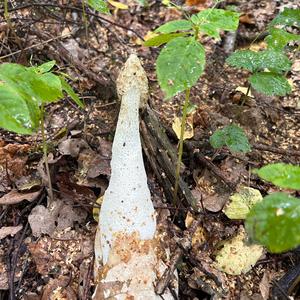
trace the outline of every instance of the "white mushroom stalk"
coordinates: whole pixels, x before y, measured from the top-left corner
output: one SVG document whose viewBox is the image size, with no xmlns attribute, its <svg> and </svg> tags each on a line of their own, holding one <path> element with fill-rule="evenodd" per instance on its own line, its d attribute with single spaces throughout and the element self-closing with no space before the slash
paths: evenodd
<svg viewBox="0 0 300 300">
<path fill-rule="evenodd" d="M 94 300 L 107 299 L 138 299 L 142 300 L 162 298 L 154 293 L 154 286 L 160 271 L 162 271 L 162 262 L 157 257 L 157 245 L 155 237 L 156 227 L 156 218 L 147 183 L 147 178 L 143 161 L 139 129 L 139 108 L 147 100 L 148 84 L 146 75 L 136 55 L 131 55 L 127 61 L 124 68 L 118 78 L 117 83 L 118 92 L 121 99 L 121 106 L 116 130 L 112 149 L 111 176 L 108 188 L 105 193 L 99 216 L 99 224 L 95 244 L 95 275 L 98 282 L 93 298 Z M 163 299 L 173 299 L 169 295 Z"/>
</svg>

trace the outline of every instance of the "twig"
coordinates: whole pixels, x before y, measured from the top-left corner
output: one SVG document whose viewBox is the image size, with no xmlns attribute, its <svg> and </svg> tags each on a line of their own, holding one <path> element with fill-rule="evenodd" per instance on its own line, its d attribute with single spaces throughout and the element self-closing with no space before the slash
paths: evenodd
<svg viewBox="0 0 300 300">
<path fill-rule="evenodd" d="M 197 149 L 195 150 L 191 143 L 187 142 L 185 142 L 185 144 L 189 151 L 193 153 L 195 157 L 200 163 L 204 164 L 207 169 L 208 169 L 218 177 L 233 191 L 236 189 L 237 183 L 232 182 L 228 180 L 217 166 L 216 166 L 208 159 Z"/>
<path fill-rule="evenodd" d="M 271 152 L 274 153 L 280 154 L 288 156 L 300 156 L 300 151 L 278 148 L 270 146 L 258 144 L 252 146 L 253 148 L 258 150 Z"/>
<path fill-rule="evenodd" d="M 85 279 L 84 284 L 82 298 L 82 300 L 88 300 L 89 298 L 90 281 L 92 276 L 92 272 L 94 263 L 94 256 L 90 263 L 88 269 Z"/>
<path fill-rule="evenodd" d="M 166 288 L 169 284 L 171 277 L 176 269 L 176 265 L 183 255 L 184 251 L 188 251 L 191 247 L 191 240 L 198 227 L 202 220 L 202 219 L 199 214 L 199 218 L 193 222 L 191 226 L 186 230 L 184 232 L 184 236 L 185 237 L 180 240 L 179 246 L 175 251 L 174 255 L 172 256 L 170 261 L 169 266 L 164 272 L 163 274 L 157 283 L 156 287 L 155 288 L 155 292 L 160 295 L 163 294 Z"/>
<path fill-rule="evenodd" d="M 72 35 L 72 33 L 68 33 L 60 36 L 54 37 L 53 37 L 49 39 L 39 43 L 32 45 L 20 50 L 18 50 L 9 54 L 5 55 L 0 57 L 0 61 L 1 60 L 22 52 L 25 51 L 32 49 L 36 47 L 44 45 L 56 40 L 65 38 Z"/>
<path fill-rule="evenodd" d="M 82 12 L 82 8 L 77 7 L 73 6 L 64 5 L 48 3 L 29 3 L 23 5 L 12 8 L 11 7 L 8 11 L 10 12 L 24 9 L 30 7 L 34 6 L 37 7 L 57 7 L 57 8 L 73 10 L 77 11 Z M 142 40 L 144 41 L 144 38 L 138 33 L 134 30 L 123 25 L 116 23 L 94 13 L 87 10 L 86 9 L 85 13 L 90 16 L 92 16 L 110 24 L 132 32 L 133 33 Z"/>
<path fill-rule="evenodd" d="M 15 273 L 17 265 L 19 252 L 20 252 L 20 248 L 25 237 L 26 232 L 29 226 L 29 223 L 27 222 L 18 241 L 18 243 L 15 250 L 14 251 L 15 245 L 15 240 L 16 238 L 14 237 L 11 242 L 10 245 L 7 258 L 7 263 L 9 278 L 8 277 L 9 291 L 9 300 L 14 300 L 16 299 L 14 283 Z M 12 258 L 11 256 L 12 253 Z"/>
</svg>

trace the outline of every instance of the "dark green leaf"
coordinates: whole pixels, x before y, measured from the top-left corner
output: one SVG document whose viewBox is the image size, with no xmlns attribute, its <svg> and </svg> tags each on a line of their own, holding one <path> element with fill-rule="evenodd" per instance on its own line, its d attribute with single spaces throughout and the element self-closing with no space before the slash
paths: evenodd
<svg viewBox="0 0 300 300">
<path fill-rule="evenodd" d="M 290 60 L 288 58 L 284 53 L 272 50 L 268 50 L 256 52 L 249 50 L 239 50 L 234 52 L 231 56 L 227 58 L 226 62 L 231 65 L 239 68 L 243 68 L 253 72 L 260 70 L 268 69 L 273 71 L 280 72 L 290 70 L 291 64 Z"/>
<path fill-rule="evenodd" d="M 300 199 L 295 198 L 283 193 L 274 193 L 264 198 L 264 200 L 253 207 L 247 216 L 246 223 L 246 229 L 250 237 L 255 241 L 267 247 L 270 252 L 278 253 L 292 249 L 296 247 L 300 244 Z"/>
<path fill-rule="evenodd" d="M 92 8 L 101 13 L 108 14 L 110 14 L 110 12 L 106 1 L 102 0 L 87 0 L 87 2 Z"/>
<path fill-rule="evenodd" d="M 250 145 L 248 141 L 247 137 L 242 129 L 238 126 L 234 124 L 233 124 L 226 126 L 222 129 L 216 131 L 210 138 L 210 142 L 213 148 L 220 148 L 226 145 L 232 152 L 249 152 L 251 149 Z"/>
<path fill-rule="evenodd" d="M 300 27 L 300 9 L 293 9 L 285 8 L 284 11 L 277 15 L 270 24 L 269 26 L 280 25 L 289 26 L 293 26 Z"/>
<path fill-rule="evenodd" d="M 71 98 L 79 107 L 83 108 L 84 106 L 83 104 L 76 93 L 74 91 L 71 86 L 67 83 L 63 77 L 60 77 L 62 88 Z"/>
<path fill-rule="evenodd" d="M 273 184 L 283 188 L 287 188 L 291 189 L 300 190 L 300 167 L 288 164 L 281 163 L 278 163 L 274 164 L 270 164 L 263 167 L 257 170 L 255 170 L 252 172 L 258 174 L 258 176 L 265 180 L 273 183 Z"/>
<path fill-rule="evenodd" d="M 268 45 L 268 48 L 276 50 L 276 51 L 283 50 L 285 46 L 289 43 L 293 41 L 299 41 L 300 39 L 300 35 L 293 34 L 289 33 L 282 29 L 275 28 L 271 28 L 269 32 L 269 34 L 265 39 Z"/>
<path fill-rule="evenodd" d="M 158 57 L 156 65 L 156 69 L 159 83 L 162 89 L 166 93 L 166 97 L 169 98 L 193 86 L 197 81 L 203 72 L 205 64 L 205 51 L 202 45 L 192 37 L 179 37 L 172 40 L 163 48 Z"/>
<path fill-rule="evenodd" d="M 155 32 L 163 33 L 165 34 L 174 32 L 179 31 L 184 31 L 191 30 L 193 26 L 193 25 L 190 21 L 186 20 L 175 20 L 166 23 L 156 29 Z"/>
<path fill-rule="evenodd" d="M 258 54 L 256 52 L 249 50 L 237 50 L 226 59 L 226 62 L 230 65 L 239 68 L 243 68 L 252 72 L 253 72 L 259 68 L 260 62 Z"/>
<path fill-rule="evenodd" d="M 226 145 L 225 138 L 225 134 L 223 130 L 216 130 L 210 138 L 210 143 L 213 148 L 217 149 L 221 148 Z"/>
<path fill-rule="evenodd" d="M 259 70 L 261 70 L 268 69 L 268 70 L 276 72 L 289 71 L 291 67 L 291 62 L 286 55 L 282 52 L 280 52 L 272 50 L 267 50 L 263 51 L 257 52 L 259 59 Z"/>
<path fill-rule="evenodd" d="M 277 95 L 278 96 L 283 96 L 291 92 L 291 87 L 289 83 L 285 77 L 281 75 L 275 73 L 267 72 L 259 72 L 261 73 L 256 73 L 249 77 L 249 81 L 254 89 L 261 93 L 271 96 Z"/>
<path fill-rule="evenodd" d="M 221 9 L 206 9 L 191 17 L 191 21 L 197 26 L 201 29 L 199 30 L 210 36 L 219 38 L 219 33 L 221 30 L 226 31 L 234 31 L 238 28 L 239 20 L 239 15 L 237 12 L 229 11 Z"/>
<path fill-rule="evenodd" d="M 184 36 L 188 34 L 189 33 L 170 33 L 166 34 L 161 34 L 150 39 L 144 42 L 144 46 L 151 47 L 157 47 L 163 44 L 167 43 L 173 39 L 177 37 Z"/>
</svg>

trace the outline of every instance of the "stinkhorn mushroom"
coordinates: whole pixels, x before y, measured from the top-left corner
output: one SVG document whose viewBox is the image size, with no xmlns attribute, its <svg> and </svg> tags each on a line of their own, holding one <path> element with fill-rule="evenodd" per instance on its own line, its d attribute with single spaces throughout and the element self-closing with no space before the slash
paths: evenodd
<svg viewBox="0 0 300 300">
<path fill-rule="evenodd" d="M 146 75 L 137 56 L 132 54 L 127 61 L 117 80 L 118 93 L 121 100 L 121 106 L 112 149 L 111 174 L 109 185 L 105 193 L 99 216 L 99 222 L 95 244 L 95 277 L 98 282 L 92 300 L 109 299 L 131 299 L 140 300 L 161 299 L 161 296 L 155 294 L 154 287 L 159 275 L 165 270 L 157 251 L 159 247 L 156 236 L 156 220 L 154 208 L 152 203 L 142 156 L 142 150 L 139 131 L 139 108 L 145 104 L 148 94 L 148 83 Z M 163 299 L 174 299 L 168 291 L 163 295 Z"/>
</svg>

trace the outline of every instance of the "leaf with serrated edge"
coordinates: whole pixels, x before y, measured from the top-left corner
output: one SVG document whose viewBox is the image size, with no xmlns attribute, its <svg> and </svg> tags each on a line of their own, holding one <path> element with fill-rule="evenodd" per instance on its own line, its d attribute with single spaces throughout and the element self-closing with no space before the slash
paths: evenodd
<svg viewBox="0 0 300 300">
<path fill-rule="evenodd" d="M 193 25 L 192 24 L 190 21 L 186 20 L 175 20 L 166 23 L 156 29 L 155 32 L 164 33 L 166 34 L 178 31 L 184 31 L 191 30 Z"/>
<path fill-rule="evenodd" d="M 283 50 L 285 46 L 289 43 L 293 41 L 299 41 L 300 39 L 300 35 L 294 34 L 289 33 L 282 29 L 275 28 L 271 28 L 273 29 L 270 29 L 269 34 L 265 39 L 268 45 L 268 48 L 276 50 L 276 51 Z"/>
<path fill-rule="evenodd" d="M 263 167 L 259 169 L 253 171 L 253 173 L 258 174 L 259 177 L 265 180 L 273 183 L 273 184 L 282 188 L 286 188 L 291 189 L 300 190 L 300 167 L 289 164 L 280 163 L 276 163 L 274 164 L 270 164 Z"/>
<path fill-rule="evenodd" d="M 246 229 L 251 238 L 255 241 L 267 247 L 270 252 L 277 253 L 283 252 L 297 247 L 300 243 L 300 199 L 295 198 L 283 193 L 275 193 L 265 197 L 262 202 L 255 205 L 251 210 L 246 219 Z"/>
<path fill-rule="evenodd" d="M 249 152 L 251 149 L 247 137 L 244 132 L 241 128 L 234 124 L 233 124 L 226 126 L 222 129 L 215 131 L 213 135 L 210 137 L 210 141 L 211 145 L 215 148 L 221 148 L 221 147 L 226 145 L 232 152 Z"/>
<path fill-rule="evenodd" d="M 92 8 L 101 13 L 108 14 L 110 14 L 110 12 L 107 4 L 106 1 L 102 0 L 88 0 L 87 2 Z"/>
<path fill-rule="evenodd" d="M 237 67 L 246 69 L 252 72 L 254 72 L 268 68 L 269 69 L 277 72 L 288 71 L 291 67 L 291 63 L 287 56 L 284 53 L 272 50 L 268 50 L 257 52 L 249 50 L 239 50 L 234 52 L 231 56 L 227 58 L 226 62 L 231 65 Z"/>
<path fill-rule="evenodd" d="M 291 92 L 292 88 L 287 79 L 283 76 L 275 73 L 267 72 L 257 72 L 259 73 L 255 73 L 249 77 L 249 81 L 254 89 L 261 93 L 271 96 L 277 95 L 278 96 L 283 96 Z"/>
<path fill-rule="evenodd" d="M 277 15 L 270 24 L 269 27 L 276 25 L 293 26 L 295 26 L 300 27 L 300 9 L 293 9 L 285 8 L 284 11 Z"/>
<path fill-rule="evenodd" d="M 239 20 L 239 15 L 237 12 L 229 11 L 221 9 L 207 9 L 200 12 L 196 15 L 192 16 L 191 21 L 197 26 L 199 26 L 200 31 L 202 31 L 206 34 L 219 39 L 219 33 L 221 30 L 226 31 L 234 31 L 238 28 Z"/>
<path fill-rule="evenodd" d="M 259 68 L 260 61 L 259 60 L 257 52 L 256 52 L 249 50 L 237 50 L 229 56 L 226 60 L 227 63 L 232 66 L 239 68 L 243 68 L 252 72 L 253 72 Z"/>
<path fill-rule="evenodd" d="M 205 64 L 205 51 L 203 46 L 193 38 L 189 37 L 178 37 L 169 42 L 162 50 L 159 55 L 156 64 L 156 69 L 159 83 L 162 89 L 165 93 L 167 99 L 193 86 L 197 81 L 203 72 Z"/>
</svg>

